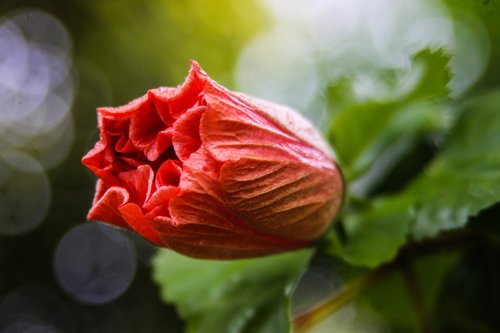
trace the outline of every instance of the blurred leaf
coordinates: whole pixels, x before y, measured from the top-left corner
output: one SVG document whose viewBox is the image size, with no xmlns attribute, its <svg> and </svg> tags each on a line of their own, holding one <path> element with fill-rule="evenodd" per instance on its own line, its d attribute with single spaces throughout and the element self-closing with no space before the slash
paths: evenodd
<svg viewBox="0 0 500 333">
<path fill-rule="evenodd" d="M 428 49 L 424 49 L 413 56 L 412 63 L 418 77 L 416 84 L 407 97 L 408 100 L 422 98 L 426 98 L 438 96 L 443 96 L 450 92 L 448 85 L 451 78 L 451 75 L 449 67 L 450 55 L 442 49 L 432 50 Z"/>
<path fill-rule="evenodd" d="M 344 218 L 346 241 L 342 251 L 338 251 L 338 246 L 331 248 L 331 252 L 341 256 L 350 263 L 372 267 L 391 260 L 396 255 L 397 251 L 406 241 L 408 231 L 415 239 L 436 236 L 440 231 L 462 227 L 466 224 L 469 217 L 500 201 L 500 114 L 497 109 L 500 104 L 500 90 L 476 99 L 467 105 L 453 129 L 442 151 L 429 167 L 404 191 L 394 196 L 377 199 L 367 208 L 348 214 Z"/>
<path fill-rule="evenodd" d="M 154 261 L 154 279 L 160 286 L 163 299 L 168 302 L 174 302 L 177 306 L 180 313 L 187 321 L 187 332 L 212 332 L 237 333 L 241 332 L 256 333 L 277 333 L 289 331 L 289 321 L 287 311 L 288 294 L 292 284 L 304 267 L 310 256 L 310 251 L 305 250 L 262 258 L 230 261 L 216 261 L 193 259 L 168 251 L 164 250 L 159 252 Z"/>
<path fill-rule="evenodd" d="M 367 170 L 386 150 L 390 150 L 397 141 L 405 137 L 410 137 L 422 131 L 427 132 L 437 127 L 443 120 L 443 114 L 434 106 L 430 108 L 427 102 L 429 98 L 445 96 L 448 91 L 448 83 L 450 76 L 448 67 L 449 55 L 439 49 L 435 51 L 424 49 L 412 57 L 412 67 L 401 80 L 395 80 L 394 87 L 395 94 L 393 98 L 381 100 L 370 100 L 357 104 L 353 104 L 345 108 L 334 120 L 331 130 L 331 140 L 335 148 L 347 178 L 351 180 L 357 178 Z"/>
</svg>

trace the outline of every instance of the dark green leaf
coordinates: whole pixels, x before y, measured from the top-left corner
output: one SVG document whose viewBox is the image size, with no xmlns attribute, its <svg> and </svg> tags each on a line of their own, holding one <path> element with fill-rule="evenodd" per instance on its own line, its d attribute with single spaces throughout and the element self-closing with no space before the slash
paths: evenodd
<svg viewBox="0 0 500 333">
<path fill-rule="evenodd" d="M 292 284 L 304 267 L 310 255 L 310 250 L 305 250 L 262 258 L 230 261 L 218 261 L 193 259 L 165 250 L 161 250 L 154 260 L 154 278 L 161 288 L 162 297 L 165 301 L 175 303 L 181 315 L 187 322 L 187 332 L 256 333 L 277 333 L 289 331 L 289 321 L 287 311 L 288 293 Z"/>
</svg>

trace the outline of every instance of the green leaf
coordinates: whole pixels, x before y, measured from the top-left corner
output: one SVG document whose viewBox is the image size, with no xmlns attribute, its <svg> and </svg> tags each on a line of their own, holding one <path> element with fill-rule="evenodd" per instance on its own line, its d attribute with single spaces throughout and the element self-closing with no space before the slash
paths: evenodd
<svg viewBox="0 0 500 333">
<path fill-rule="evenodd" d="M 332 247 L 328 253 L 338 255 L 351 264 L 372 267 L 378 266 L 380 263 L 389 261 L 395 257 L 399 248 L 405 244 L 409 230 L 409 221 L 410 215 L 407 209 L 408 205 L 406 198 L 398 199 L 391 199 L 374 200 L 373 206 L 358 213 L 354 214 L 347 214 L 343 222 L 346 235 L 346 241 L 344 247 L 339 251 L 338 247 Z"/>
<path fill-rule="evenodd" d="M 448 85 L 451 79 L 451 73 L 449 68 L 449 64 L 451 56 L 443 49 L 429 50 L 431 49 L 423 49 L 415 54 L 412 59 L 412 64 L 414 68 L 414 72 L 418 77 L 417 82 L 406 98 L 407 100 L 411 100 L 421 98 L 426 98 L 438 96 L 444 96 L 449 93 L 449 89 Z"/>
<path fill-rule="evenodd" d="M 219 261 L 192 259 L 167 250 L 161 250 L 154 259 L 153 266 L 154 270 L 153 275 L 154 279 L 161 289 L 162 298 L 167 302 L 172 302 L 176 304 L 180 314 L 186 321 L 187 332 L 205 332 L 238 333 L 243 332 L 260 333 L 289 332 L 289 320 L 287 312 L 288 294 L 292 284 L 301 272 L 310 257 L 311 250 L 305 250 L 261 258 L 230 261 Z"/>
<path fill-rule="evenodd" d="M 421 177 L 408 189 L 404 195 L 414 200 L 413 206 L 412 233 L 416 238 L 435 236 L 439 231 L 462 227 L 467 221 L 468 217 L 476 214 L 481 210 L 495 203 L 500 201 L 500 90 L 478 98 L 471 102 L 464 110 L 453 130 L 441 154 Z"/>
<path fill-rule="evenodd" d="M 401 139 L 410 138 L 421 132 L 428 132 L 443 126 L 443 112 L 436 112 L 436 106 L 429 103 L 430 99 L 442 97 L 447 94 L 450 77 L 448 66 L 450 57 L 446 53 L 439 49 L 435 51 L 424 49 L 413 56 L 411 68 L 394 84 L 392 98 L 382 99 L 372 99 L 345 107 L 334 120 L 331 130 L 330 138 L 348 180 L 356 179 L 369 169 L 385 151 L 392 149 Z"/>
<path fill-rule="evenodd" d="M 329 252 L 340 256 L 347 261 L 354 264 L 372 267 L 391 260 L 396 255 L 398 250 L 407 240 L 409 235 L 416 239 L 435 236 L 441 231 L 463 227 L 471 216 L 500 201 L 500 113 L 498 109 L 500 102 L 500 90 L 476 99 L 468 104 L 455 125 L 442 151 L 430 165 L 413 183 L 400 193 L 394 196 L 377 199 L 367 208 L 346 214 L 344 221 L 346 240 L 344 247 L 340 251 L 338 246 L 332 247 Z"/>
</svg>

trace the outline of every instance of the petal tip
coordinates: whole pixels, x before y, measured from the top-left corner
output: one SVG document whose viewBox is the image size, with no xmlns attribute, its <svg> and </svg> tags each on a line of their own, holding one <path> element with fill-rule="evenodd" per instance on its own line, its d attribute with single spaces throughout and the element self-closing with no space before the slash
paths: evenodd
<svg viewBox="0 0 500 333">
<path fill-rule="evenodd" d="M 196 60 L 191 59 L 190 61 L 189 59 L 190 68 L 189 72 L 190 75 L 194 74 L 198 76 L 206 77 L 208 76 L 206 72 L 204 71 Z"/>
</svg>

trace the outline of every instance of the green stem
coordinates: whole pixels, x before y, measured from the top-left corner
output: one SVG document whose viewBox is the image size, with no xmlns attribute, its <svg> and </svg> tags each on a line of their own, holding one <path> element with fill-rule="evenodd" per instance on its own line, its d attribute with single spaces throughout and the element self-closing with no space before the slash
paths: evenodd
<svg viewBox="0 0 500 333">
<path fill-rule="evenodd" d="M 327 299 L 304 312 L 294 317 L 293 321 L 293 325 L 296 332 L 305 332 L 317 323 L 319 322 L 333 313 L 337 312 L 349 303 L 362 291 L 386 274 L 388 269 L 393 269 L 388 265 L 372 271 L 347 286 L 341 291 L 332 295 Z"/>
<path fill-rule="evenodd" d="M 390 263 L 378 267 L 344 288 L 342 291 L 335 293 L 323 302 L 317 304 L 298 315 L 293 318 L 293 326 L 296 332 L 305 332 L 310 328 L 322 320 L 341 309 L 353 300 L 356 296 L 388 273 L 397 270 L 401 270 L 404 278 L 415 304 L 416 310 L 420 320 L 422 332 L 426 333 L 430 332 L 429 319 L 422 300 L 419 286 L 418 286 L 414 277 L 413 272 L 409 271 L 411 262 L 416 258 L 438 252 L 454 250 L 472 245 L 480 239 L 477 234 L 466 229 L 459 230 L 443 233 L 440 237 L 410 244 L 402 248 L 398 256 Z"/>
</svg>

